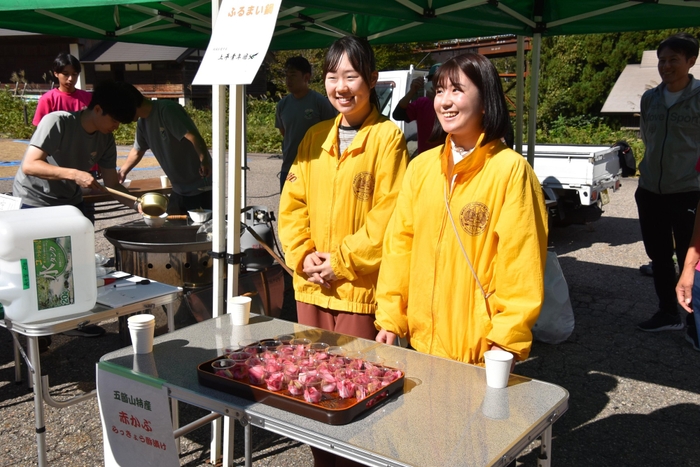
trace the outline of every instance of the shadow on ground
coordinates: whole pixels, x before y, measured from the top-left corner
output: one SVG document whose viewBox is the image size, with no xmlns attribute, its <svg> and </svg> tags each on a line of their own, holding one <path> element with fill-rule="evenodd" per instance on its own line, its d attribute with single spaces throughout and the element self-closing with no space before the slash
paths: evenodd
<svg viewBox="0 0 700 467">
<path fill-rule="evenodd" d="M 584 262 L 571 258 L 559 258 L 565 275 L 571 285 L 570 291 L 577 326 L 569 340 L 557 346 L 535 342 L 530 358 L 516 367 L 516 373 L 557 384 L 570 392 L 569 410 L 554 426 L 554 465 L 579 466 L 621 466 L 697 465 L 700 446 L 687 442 L 685 436 L 700 429 L 700 407 L 687 401 L 688 393 L 697 394 L 700 390 L 700 375 L 696 370 L 697 355 L 684 341 L 684 331 L 647 333 L 636 330 L 636 324 L 656 311 L 655 299 L 643 301 L 644 289 L 653 288 L 650 278 L 641 277 L 638 271 L 626 268 Z M 609 289 L 610 280 L 620 281 L 620 296 L 604 298 L 603 291 Z M 536 465 L 536 453 L 520 458 L 524 465 Z"/>
</svg>

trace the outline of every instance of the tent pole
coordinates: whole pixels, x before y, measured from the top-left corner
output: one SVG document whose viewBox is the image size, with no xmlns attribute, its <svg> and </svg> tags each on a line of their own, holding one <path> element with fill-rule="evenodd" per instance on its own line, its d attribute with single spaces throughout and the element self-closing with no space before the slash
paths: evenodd
<svg viewBox="0 0 700 467">
<path fill-rule="evenodd" d="M 213 214 L 212 231 L 212 252 L 226 252 L 225 196 L 226 178 L 226 134 L 225 130 L 226 120 L 225 108 L 226 102 L 226 86 L 218 85 L 212 87 L 212 137 L 213 143 L 212 154 L 213 158 L 212 177 Z M 224 313 L 224 274 L 227 266 L 226 258 L 218 258 L 214 256 L 213 261 L 213 286 L 212 317 L 218 317 Z M 221 453 L 221 430 L 222 418 L 212 421 L 212 439 L 210 449 L 211 464 L 215 466 Z"/>
<path fill-rule="evenodd" d="M 226 98 L 226 86 L 218 85 L 212 87 L 212 198 L 212 252 L 226 252 L 225 218 L 226 158 L 226 116 L 225 112 Z M 213 284 L 212 317 L 218 317 L 224 312 L 224 273 L 226 269 L 226 258 L 213 257 Z M 212 465 L 216 465 L 221 454 L 222 432 L 222 419 L 218 418 L 211 423 L 210 461 Z M 220 1 L 212 1 L 212 24 L 215 24 L 220 5 Z"/>
<path fill-rule="evenodd" d="M 242 128 L 240 141 L 241 149 L 241 165 L 239 166 L 241 169 L 241 184 L 240 188 L 241 206 L 243 208 L 248 206 L 247 201 L 247 174 L 248 170 L 247 159 L 247 141 L 246 137 L 247 133 L 247 94 L 246 90 L 247 88 L 245 85 L 242 86 L 243 90 L 240 104 L 242 115 Z M 242 223 L 245 222 L 245 215 L 241 213 L 239 216 Z"/>
<path fill-rule="evenodd" d="M 244 121 L 244 85 L 230 86 L 229 105 L 229 149 L 228 178 L 229 198 L 227 216 L 230 221 L 227 227 L 227 253 L 237 255 L 240 251 L 241 188 L 242 160 L 242 146 Z M 229 264 L 227 278 L 228 282 L 227 293 L 227 299 L 236 296 L 238 292 L 238 278 L 240 271 L 240 264 Z M 231 300 L 228 300 L 228 306 L 232 305 Z"/>
<path fill-rule="evenodd" d="M 530 101 L 528 119 L 528 136 L 527 140 L 528 144 L 527 158 L 529 165 L 534 166 L 534 157 L 536 138 L 537 114 L 538 96 L 541 47 L 541 33 L 534 33 L 532 41 L 532 61 L 530 71 L 531 80 L 530 87 Z"/>
<path fill-rule="evenodd" d="M 213 161 L 212 174 L 213 216 L 212 235 L 212 252 L 224 252 L 226 247 L 225 217 L 226 153 L 225 125 L 226 121 L 225 107 L 226 103 L 226 86 L 218 85 L 212 87 L 212 141 L 213 145 L 212 150 Z M 224 313 L 224 285 L 223 281 L 226 264 L 226 259 L 213 257 L 213 289 L 212 316 L 217 317 Z"/>
<path fill-rule="evenodd" d="M 517 36 L 516 70 L 516 113 L 515 136 L 515 151 L 522 154 L 523 132 L 523 120 L 524 98 L 524 36 Z"/>
<path fill-rule="evenodd" d="M 243 158 L 244 130 L 245 108 L 244 85 L 231 85 L 229 96 L 229 144 L 228 185 L 230 193 L 227 212 L 227 217 L 230 221 L 227 226 L 227 253 L 236 255 L 240 253 L 241 205 L 242 176 L 243 170 L 241 170 Z M 229 467 L 233 466 L 234 419 L 227 416 L 224 420 L 224 446 L 222 462 L 222 467 Z M 238 282 L 240 270 L 240 264 L 229 264 L 228 268 L 226 297 L 228 306 L 232 305 L 231 297 L 238 295 Z"/>
</svg>

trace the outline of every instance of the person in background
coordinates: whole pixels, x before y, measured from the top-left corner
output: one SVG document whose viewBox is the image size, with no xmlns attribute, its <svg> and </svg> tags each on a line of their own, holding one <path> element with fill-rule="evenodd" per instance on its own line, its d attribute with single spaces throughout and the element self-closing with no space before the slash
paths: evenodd
<svg viewBox="0 0 700 467">
<path fill-rule="evenodd" d="M 81 188 L 101 188 L 89 170 L 95 164 L 99 165 L 106 186 L 120 189 L 116 166 L 117 151 L 112 133 L 120 124 L 134 121 L 135 107 L 129 95 L 116 82 L 106 82 L 96 85 L 88 109 L 70 113 L 63 111 L 52 112 L 42 118 L 29 143 L 13 182 L 13 195 L 22 199 L 22 208 L 67 205 L 77 206 L 94 224 L 94 217 L 83 200 Z M 86 337 L 95 337 L 104 334 L 105 330 L 99 326 L 89 325 L 64 334 Z"/>
<path fill-rule="evenodd" d="M 435 139 L 431 139 L 436 120 L 436 115 L 433 104 L 433 100 L 435 96 L 432 81 L 434 74 L 439 68 L 441 64 L 433 64 L 429 70 L 427 77 L 428 81 L 424 84 L 423 78 L 417 78 L 412 81 L 408 92 L 398 103 L 392 114 L 394 120 L 399 120 L 407 122 L 416 121 L 417 131 L 417 149 L 412 157 L 422 153 L 432 148 L 443 144 L 445 140 Z M 413 100 L 421 89 L 425 89 L 426 95 Z"/>
<path fill-rule="evenodd" d="M 639 165 L 639 185 L 635 195 L 644 246 L 651 261 L 655 289 L 658 299 L 658 311 L 649 319 L 638 324 L 638 329 L 649 332 L 683 329 L 684 325 L 678 310 L 676 288 L 676 272 L 673 258 L 674 246 L 679 265 L 685 270 L 687 253 L 690 246 L 697 206 L 700 199 L 700 175 L 695 169 L 700 151 L 700 83 L 688 71 L 695 64 L 699 48 L 697 39 L 686 32 L 669 36 L 657 48 L 658 68 L 662 83 L 658 86 L 645 92 L 641 101 L 641 135 L 646 147 L 644 157 Z M 687 315 L 689 327 L 695 328 L 692 316 Z"/>
<path fill-rule="evenodd" d="M 352 36 L 346 36 L 333 43 L 325 56 L 323 72 L 328 98 L 340 114 L 334 119 L 320 122 L 308 130 L 300 145 L 281 194 L 279 214 L 279 234 L 287 263 L 294 272 L 293 280 L 299 323 L 367 339 L 374 339 L 377 332 L 373 324 L 376 305 L 375 289 L 380 266 L 383 237 L 408 160 L 405 138 L 396 125 L 378 112 L 375 86 L 378 78 L 373 51 L 367 42 Z M 357 464 L 313 447 L 315 467 L 328 467 Z"/>
<path fill-rule="evenodd" d="M 417 351 L 473 364 L 483 364 L 484 351 L 500 348 L 512 353 L 517 360 L 527 359 L 532 343 L 531 329 L 537 320 L 544 296 L 544 273 L 547 243 L 547 214 L 541 187 L 528 161 L 502 142 L 508 130 L 509 116 L 498 72 L 487 58 L 480 54 L 466 53 L 445 62 L 433 78 L 436 91 L 434 104 L 438 119 L 447 136 L 445 144 L 428 151 L 409 165 L 386 233 L 377 291 L 376 325 L 379 330 L 376 341 L 392 345 L 397 337 L 408 337 L 410 345 Z"/>
<path fill-rule="evenodd" d="M 153 100 L 146 98 L 132 84 L 122 83 L 130 93 L 136 106 L 136 116 L 138 120 L 134 145 L 119 172 L 120 182 L 124 181 L 131 170 L 141 161 L 147 150 L 151 149 L 160 165 L 172 184 L 172 188 L 167 209 L 167 214 L 186 214 L 190 210 L 212 208 L 211 174 L 212 160 L 206 144 L 193 121 L 179 103 L 167 100 Z"/>
<path fill-rule="evenodd" d="M 61 110 L 69 112 L 79 111 L 88 107 L 93 94 L 75 87 L 81 72 L 81 63 L 75 56 L 61 51 L 56 58 L 52 66 L 52 73 L 59 83 L 59 88 L 54 88 L 42 95 L 38 102 L 32 123 L 36 127 L 43 117 L 49 113 Z M 102 177 L 99 173 L 99 167 L 96 163 L 89 171 L 97 178 Z M 89 217 L 94 217 L 94 207 L 89 205 L 85 207 L 89 211 Z"/>
<path fill-rule="evenodd" d="M 112 81 L 106 81 L 96 86 L 88 108 L 77 112 L 55 111 L 43 117 L 30 141 L 14 180 L 13 195 L 22 198 L 22 208 L 65 205 L 73 205 L 86 213 L 81 188 L 99 188 L 99 184 L 88 171 L 95 163 L 99 164 L 106 186 L 119 189 L 119 178 L 116 172 L 116 147 L 112 133 L 123 123 L 132 122 L 135 112 L 135 106 L 120 84 Z"/>
<path fill-rule="evenodd" d="M 275 126 L 283 136 L 283 160 L 280 175 L 280 192 L 281 192 L 290 168 L 296 156 L 298 147 L 308 129 L 320 121 L 331 119 L 336 116 L 337 112 L 326 97 L 309 88 L 312 71 L 311 66 L 307 59 L 301 56 L 287 58 L 285 65 L 285 83 L 289 94 L 279 101 L 276 107 Z"/>
<path fill-rule="evenodd" d="M 32 122 L 34 126 L 38 126 L 43 117 L 52 112 L 60 110 L 70 112 L 80 111 L 88 107 L 92 98 L 92 94 L 75 87 L 76 83 L 81 72 L 81 65 L 78 59 L 72 55 L 62 52 L 55 58 L 52 68 L 53 75 L 58 79 L 59 84 L 59 88 L 54 88 L 42 95 L 38 102 L 34 117 Z"/>
</svg>

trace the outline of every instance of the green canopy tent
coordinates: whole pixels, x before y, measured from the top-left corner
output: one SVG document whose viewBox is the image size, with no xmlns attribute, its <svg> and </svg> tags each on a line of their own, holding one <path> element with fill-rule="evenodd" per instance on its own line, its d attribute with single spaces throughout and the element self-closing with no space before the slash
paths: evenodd
<svg viewBox="0 0 700 467">
<path fill-rule="evenodd" d="M 350 0 L 283 0 L 271 44 L 271 50 L 319 48 L 326 47 L 337 38 L 349 34 L 365 37 L 373 44 L 434 41 L 504 34 L 532 37 L 531 89 L 538 89 L 540 46 L 541 36 L 614 32 L 700 26 L 700 0 Z M 202 48 L 208 44 L 212 27 L 212 18 L 218 14 L 218 5 L 208 0 L 171 0 L 159 2 L 142 0 L 0 0 L 0 28 L 55 35 L 127 42 Z M 214 198 L 214 251 L 224 250 L 224 195 L 225 189 L 224 86 L 215 86 L 213 92 L 213 154 L 214 158 L 213 185 L 218 196 Z M 244 149 L 243 129 L 244 123 L 243 86 L 234 86 L 230 94 L 230 159 L 229 188 L 232 195 L 227 215 L 233 220 L 240 211 L 241 175 L 240 166 Z M 220 287 L 224 261 L 215 261 L 214 313 L 222 308 L 223 295 Z M 232 221 L 228 237 L 227 252 L 239 253 L 239 224 Z M 537 92 L 531 92 L 528 142 L 535 139 Z M 37 431 L 39 466 L 46 465 L 45 434 Z M 235 293 L 238 269 L 228 273 L 229 293 Z M 528 161 L 533 161 L 534 144 L 529 144 Z M 224 453 L 225 464 L 230 465 L 231 454 Z M 522 124 L 515 126 L 520 140 Z M 521 81 L 519 95 L 523 94 Z"/>
<path fill-rule="evenodd" d="M 485 35 L 510 34 L 529 36 L 539 33 L 546 36 L 644 30 L 698 26 L 700 22 L 700 3 L 696 0 L 387 0 L 283 0 L 271 49 L 276 50 L 326 47 L 341 34 L 353 34 L 367 38 L 374 44 L 444 40 Z M 207 0 L 174 0 L 159 2 L 139 0 L 0 0 L 0 27 L 17 30 L 65 36 L 190 47 L 204 47 L 208 43 L 211 30 L 211 2 Z"/>
</svg>

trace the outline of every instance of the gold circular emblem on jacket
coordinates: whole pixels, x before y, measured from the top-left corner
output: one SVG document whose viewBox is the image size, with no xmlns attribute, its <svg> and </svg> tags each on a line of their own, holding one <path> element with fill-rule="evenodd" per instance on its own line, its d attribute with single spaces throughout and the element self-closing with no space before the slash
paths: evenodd
<svg viewBox="0 0 700 467">
<path fill-rule="evenodd" d="M 366 201 L 370 199 L 373 193 L 375 183 L 373 174 L 369 172 L 361 172 L 354 176 L 353 183 L 353 190 L 355 195 L 359 200 Z"/>
<path fill-rule="evenodd" d="M 485 229 L 490 217 L 488 206 L 480 202 L 473 202 L 466 205 L 460 212 L 460 223 L 465 232 L 472 236 L 480 235 Z"/>
</svg>

